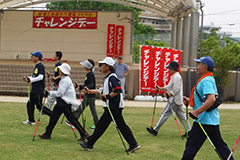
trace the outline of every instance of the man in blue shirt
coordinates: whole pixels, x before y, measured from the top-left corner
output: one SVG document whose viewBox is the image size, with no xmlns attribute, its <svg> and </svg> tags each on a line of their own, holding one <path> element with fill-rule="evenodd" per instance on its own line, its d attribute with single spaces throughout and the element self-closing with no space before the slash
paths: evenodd
<svg viewBox="0 0 240 160">
<path fill-rule="evenodd" d="M 45 87 L 45 70 L 44 66 L 41 62 L 42 57 L 43 57 L 41 52 L 37 51 L 33 53 L 31 53 L 32 57 L 32 61 L 36 64 L 34 69 L 33 72 L 32 76 L 24 76 L 23 79 L 25 82 L 30 83 L 31 83 L 31 87 L 32 86 L 30 95 L 29 99 L 27 103 L 27 106 L 28 120 L 24 121 L 23 124 L 28 125 L 26 124 L 35 125 L 34 115 L 35 105 L 40 112 L 42 105 L 43 91 Z"/>
<path fill-rule="evenodd" d="M 223 140 L 219 128 L 219 124 L 220 117 L 217 108 L 211 111 L 207 111 L 214 103 L 216 100 L 215 95 L 218 94 L 216 85 L 215 80 L 212 74 L 215 65 L 213 59 L 208 56 L 193 60 L 197 62 L 197 74 L 201 76 L 196 85 L 193 89 L 190 98 L 184 97 L 184 101 L 185 105 L 188 101 L 193 108 L 192 114 L 197 117 L 199 122 L 200 122 L 210 138 L 223 159 L 227 159 L 227 158 L 230 153 L 230 151 L 227 145 Z M 204 133 L 197 122 L 194 120 L 193 126 L 190 132 L 186 143 L 186 147 L 183 155 L 182 160 L 192 160 L 206 139 L 206 137 Z M 205 101 L 201 102 L 200 97 Z M 198 92 L 199 96 L 195 93 Z M 230 159 L 233 160 L 233 157 Z"/>
<path fill-rule="evenodd" d="M 115 64 L 116 70 L 116 74 L 121 83 L 122 93 L 123 94 L 123 98 L 125 98 L 125 78 L 130 71 L 130 70 L 129 66 L 124 63 L 122 58 L 120 55 L 118 58 L 118 63 Z"/>
</svg>

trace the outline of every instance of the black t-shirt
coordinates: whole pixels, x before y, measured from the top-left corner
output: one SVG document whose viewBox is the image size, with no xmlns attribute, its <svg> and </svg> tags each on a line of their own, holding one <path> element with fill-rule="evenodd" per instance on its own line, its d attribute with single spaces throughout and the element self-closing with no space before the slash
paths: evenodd
<svg viewBox="0 0 240 160">
<path fill-rule="evenodd" d="M 82 88 L 86 87 L 90 89 L 96 89 L 96 87 L 95 76 L 93 72 L 88 72 L 86 75 L 85 79 L 84 80 L 84 85 L 80 85 L 80 89 L 84 89 Z M 88 95 L 87 96 L 87 97 L 92 98 L 96 97 L 96 95 L 94 94 L 90 94 Z"/>
<path fill-rule="evenodd" d="M 59 60 L 55 65 L 54 70 L 54 74 L 53 72 L 54 76 L 55 77 L 59 76 L 59 71 L 58 66 L 60 66 L 62 64 Z M 56 80 L 54 80 L 54 83 L 58 86 L 60 79 L 60 78 Z"/>
<path fill-rule="evenodd" d="M 38 93 L 42 94 L 45 87 L 45 70 L 44 66 L 41 62 L 37 64 L 36 64 L 34 69 L 33 72 L 32 77 L 34 78 L 39 76 L 40 74 L 43 75 L 43 79 L 40 81 L 34 82 L 32 83 L 32 87 L 31 92 L 34 93 Z"/>
</svg>

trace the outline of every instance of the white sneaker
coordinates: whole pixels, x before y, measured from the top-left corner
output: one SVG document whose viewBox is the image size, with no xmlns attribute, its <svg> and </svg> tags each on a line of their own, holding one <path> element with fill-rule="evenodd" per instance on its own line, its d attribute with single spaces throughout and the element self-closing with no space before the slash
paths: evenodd
<svg viewBox="0 0 240 160">
<path fill-rule="evenodd" d="M 22 123 L 25 125 L 35 125 L 35 122 L 31 122 L 28 120 L 27 120 Z"/>
</svg>

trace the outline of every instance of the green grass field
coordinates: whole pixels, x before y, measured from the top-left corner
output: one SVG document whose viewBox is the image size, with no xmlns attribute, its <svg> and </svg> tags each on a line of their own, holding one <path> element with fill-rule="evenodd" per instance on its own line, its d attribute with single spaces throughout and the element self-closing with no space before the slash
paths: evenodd
<svg viewBox="0 0 240 160">
<path fill-rule="evenodd" d="M 24 103 L 6 103 L 0 102 L 0 160 L 35 160 L 50 159 L 67 160 L 85 159 L 90 160 L 101 159 L 133 159 L 144 160 L 148 159 L 173 160 L 181 159 L 185 146 L 186 140 L 182 140 L 172 115 L 159 131 L 158 136 L 153 136 L 148 133 L 145 128 L 150 125 L 152 116 L 152 108 L 126 107 L 123 112 L 125 120 L 133 132 L 136 139 L 141 146 L 141 149 L 129 155 L 126 154 L 116 130 L 114 124 L 111 124 L 107 130 L 94 146 L 93 152 L 86 151 L 81 148 L 73 134 L 71 128 L 64 124 L 60 124 L 62 117 L 60 119 L 54 130 L 51 140 L 43 140 L 36 136 L 35 141 L 32 141 L 35 126 L 27 126 L 21 123 L 27 119 L 26 107 Z M 240 110 L 220 110 L 221 120 L 221 125 L 220 127 L 223 138 L 228 145 L 231 150 L 240 133 L 239 120 L 240 114 Z M 195 158 L 197 160 L 217 160 L 218 158 L 208 141 L 206 141 Z M 37 135 L 44 132 L 50 118 L 44 115 L 41 119 L 37 133 Z M 87 111 L 87 128 L 93 125 L 93 121 L 88 108 Z M 240 143 L 234 152 L 234 156 L 236 160 L 240 159 Z M 155 120 L 154 124 L 156 124 L 160 115 L 162 108 L 157 108 L 156 111 Z M 100 118 L 103 111 L 101 106 L 97 106 L 98 113 Z M 35 120 L 37 120 L 39 113 L 35 110 Z M 88 133 L 92 134 L 91 130 L 87 129 Z M 183 127 L 180 123 L 181 130 L 183 131 Z"/>
</svg>

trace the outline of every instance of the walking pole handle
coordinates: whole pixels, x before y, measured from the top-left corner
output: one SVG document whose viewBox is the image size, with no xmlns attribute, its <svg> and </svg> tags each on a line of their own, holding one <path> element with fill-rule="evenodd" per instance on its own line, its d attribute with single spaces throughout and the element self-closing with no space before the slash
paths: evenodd
<svg viewBox="0 0 240 160">
<path fill-rule="evenodd" d="M 189 113 L 190 117 L 197 120 L 198 118 L 194 116 L 190 111 Z"/>
</svg>

